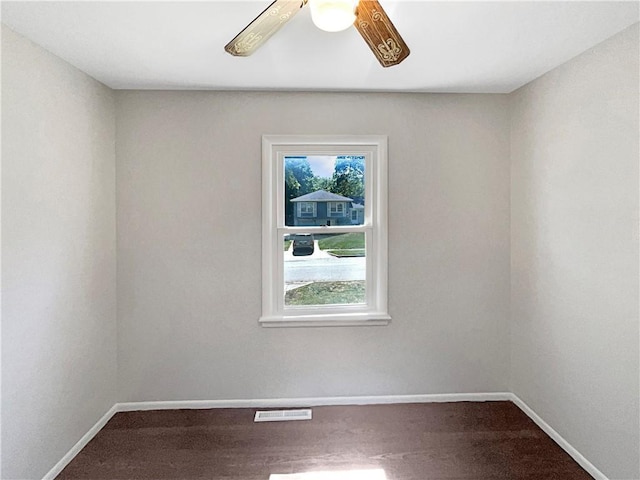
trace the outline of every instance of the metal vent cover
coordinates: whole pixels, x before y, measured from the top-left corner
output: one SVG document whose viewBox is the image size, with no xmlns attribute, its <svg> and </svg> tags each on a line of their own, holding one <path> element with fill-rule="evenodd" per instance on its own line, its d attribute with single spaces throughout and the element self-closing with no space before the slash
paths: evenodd
<svg viewBox="0 0 640 480">
<path fill-rule="evenodd" d="M 255 412 L 254 422 L 286 421 L 301 420 L 312 420 L 312 409 L 298 409 L 296 410 L 280 410 L 258 411 Z"/>
</svg>

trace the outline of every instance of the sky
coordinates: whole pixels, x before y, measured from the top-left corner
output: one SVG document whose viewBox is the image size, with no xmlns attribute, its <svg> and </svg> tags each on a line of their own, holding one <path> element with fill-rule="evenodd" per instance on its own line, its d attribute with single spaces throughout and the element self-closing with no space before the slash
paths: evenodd
<svg viewBox="0 0 640 480">
<path fill-rule="evenodd" d="M 313 172 L 316 176 L 324 178 L 328 178 L 332 177 L 334 171 L 336 156 L 307 156 L 307 159 Z"/>
</svg>

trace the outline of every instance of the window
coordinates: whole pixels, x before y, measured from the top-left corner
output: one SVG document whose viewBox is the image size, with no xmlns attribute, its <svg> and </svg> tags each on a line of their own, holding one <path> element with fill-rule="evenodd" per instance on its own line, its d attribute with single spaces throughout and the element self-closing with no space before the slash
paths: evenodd
<svg viewBox="0 0 640 480">
<path fill-rule="evenodd" d="M 335 217 L 343 217 L 344 215 L 345 208 L 344 207 L 344 203 L 342 202 L 329 202 L 329 206 L 330 216 Z"/>
<path fill-rule="evenodd" d="M 313 202 L 300 202 L 298 203 L 299 207 L 299 216 L 302 217 L 315 217 L 316 215 L 316 211 L 315 206 L 317 205 Z"/>
<path fill-rule="evenodd" d="M 385 136 L 288 136 L 264 135 L 263 143 L 262 315 L 259 322 L 264 326 L 322 326 L 385 325 L 391 320 L 387 310 L 387 140 Z M 352 205 L 358 205 L 359 211 L 348 209 Z"/>
</svg>

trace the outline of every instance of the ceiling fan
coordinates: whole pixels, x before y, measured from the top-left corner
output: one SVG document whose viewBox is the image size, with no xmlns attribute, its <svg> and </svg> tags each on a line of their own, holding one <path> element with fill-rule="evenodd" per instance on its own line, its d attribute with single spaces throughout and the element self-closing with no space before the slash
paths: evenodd
<svg viewBox="0 0 640 480">
<path fill-rule="evenodd" d="M 231 41 L 225 47 L 225 51 L 235 56 L 250 56 L 308 3 L 311 9 L 312 20 L 316 26 L 327 31 L 341 31 L 352 25 L 357 29 L 383 67 L 393 66 L 402 62 L 409 54 L 410 50 L 377 0 L 275 0 Z"/>
</svg>

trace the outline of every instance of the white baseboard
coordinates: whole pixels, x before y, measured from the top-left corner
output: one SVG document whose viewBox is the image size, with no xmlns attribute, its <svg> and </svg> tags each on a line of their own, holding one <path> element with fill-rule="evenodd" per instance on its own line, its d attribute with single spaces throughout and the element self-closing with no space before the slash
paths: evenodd
<svg viewBox="0 0 640 480">
<path fill-rule="evenodd" d="M 528 416 L 584 469 L 597 480 L 610 480 L 516 395 L 509 392 L 494 392 L 490 393 L 466 393 L 442 394 L 364 396 L 294 398 L 218 400 L 151 401 L 116 403 L 68 452 L 43 478 L 43 480 L 53 480 L 104 426 L 116 412 L 159 410 L 189 409 L 240 408 L 285 408 L 342 405 L 363 405 L 386 404 L 420 403 L 471 402 L 498 401 L 511 401 L 516 405 Z"/>
<path fill-rule="evenodd" d="M 609 480 L 607 476 L 604 474 L 590 462 L 575 448 L 547 423 L 532 409 L 522 400 L 516 394 L 510 393 L 510 400 L 516 405 L 528 416 L 550 437 L 566 452 L 585 470 L 596 480 Z"/>
<path fill-rule="evenodd" d="M 495 393 L 467 393 L 445 394 L 407 395 L 361 396 L 327 397 L 293 398 L 218 400 L 153 401 L 120 403 L 116 404 L 117 411 L 136 411 L 157 410 L 190 409 L 239 408 L 285 408 L 342 405 L 358 405 L 416 403 L 433 403 L 454 402 L 511 401 L 511 393 L 505 392 L 497 392 Z"/>
<path fill-rule="evenodd" d="M 117 411 L 117 404 L 109 409 L 90 429 L 62 458 L 43 478 L 43 480 L 52 480 L 62 472 L 62 471 L 73 459 L 89 442 L 106 424 Z"/>
</svg>

